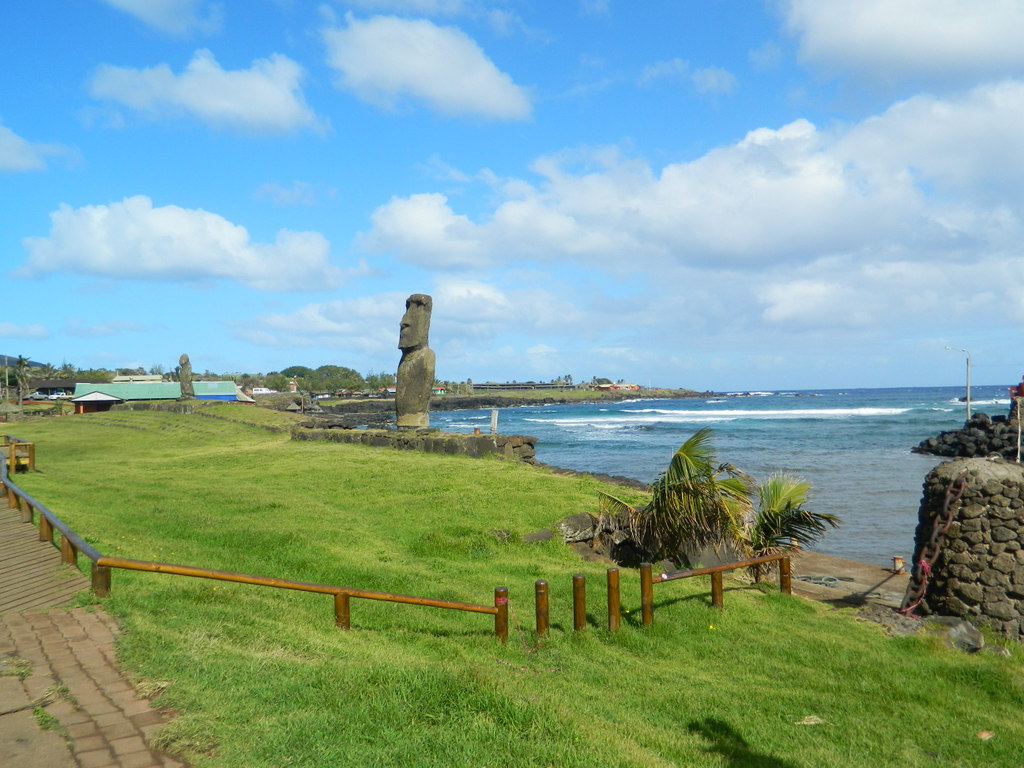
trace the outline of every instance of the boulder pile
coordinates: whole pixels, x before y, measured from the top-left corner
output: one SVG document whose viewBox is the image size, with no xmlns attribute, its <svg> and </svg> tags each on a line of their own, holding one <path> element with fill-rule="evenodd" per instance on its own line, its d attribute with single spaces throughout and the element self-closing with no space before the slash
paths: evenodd
<svg viewBox="0 0 1024 768">
<path fill-rule="evenodd" d="M 1017 460 L 1020 421 L 1003 416 L 990 417 L 984 413 L 977 413 L 968 420 L 961 429 L 946 431 L 935 437 L 928 438 L 912 449 L 913 452 L 947 457 L 978 458 L 997 456 L 1013 461 Z"/>
</svg>

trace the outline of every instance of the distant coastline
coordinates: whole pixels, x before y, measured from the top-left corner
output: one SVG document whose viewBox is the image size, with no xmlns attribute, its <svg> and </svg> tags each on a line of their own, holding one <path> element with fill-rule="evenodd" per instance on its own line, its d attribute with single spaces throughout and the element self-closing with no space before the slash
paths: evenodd
<svg viewBox="0 0 1024 768">
<path fill-rule="evenodd" d="M 687 390 L 648 389 L 636 391 L 590 391 L 570 390 L 571 394 L 556 390 L 536 390 L 510 394 L 448 395 L 431 397 L 430 411 L 449 411 L 472 410 L 559 404 L 578 404 L 650 399 L 676 399 L 718 397 L 718 393 Z M 325 411 L 336 413 L 350 413 L 363 412 L 380 413 L 394 410 L 394 399 L 359 399 L 334 401 L 321 404 Z"/>
</svg>

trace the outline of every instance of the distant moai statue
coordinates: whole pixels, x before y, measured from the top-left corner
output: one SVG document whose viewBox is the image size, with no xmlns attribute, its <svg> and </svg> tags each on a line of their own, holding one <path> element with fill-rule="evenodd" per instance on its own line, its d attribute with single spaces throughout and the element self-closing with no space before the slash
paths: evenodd
<svg viewBox="0 0 1024 768">
<path fill-rule="evenodd" d="M 192 380 L 192 368 L 188 354 L 182 354 L 179 359 L 179 367 L 180 399 L 185 400 L 195 398 Z"/>
<path fill-rule="evenodd" d="M 413 294 L 406 300 L 406 311 L 401 321 L 398 347 L 403 351 L 397 370 L 396 393 L 396 406 L 397 424 L 398 428 L 426 428 L 429 424 L 429 405 L 435 372 L 435 353 L 428 346 L 428 336 L 432 305 L 432 297 L 424 294 Z"/>
</svg>

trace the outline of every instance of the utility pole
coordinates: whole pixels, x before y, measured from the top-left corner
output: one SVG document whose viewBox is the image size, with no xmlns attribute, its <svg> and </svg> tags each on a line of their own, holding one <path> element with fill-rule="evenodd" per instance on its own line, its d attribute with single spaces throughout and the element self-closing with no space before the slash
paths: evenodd
<svg viewBox="0 0 1024 768">
<path fill-rule="evenodd" d="M 964 353 L 966 357 L 966 395 L 965 399 L 966 405 L 966 416 L 967 420 L 971 420 L 971 359 L 970 352 L 965 349 L 959 349 L 947 346 L 944 349 L 952 351 L 960 351 Z"/>
</svg>

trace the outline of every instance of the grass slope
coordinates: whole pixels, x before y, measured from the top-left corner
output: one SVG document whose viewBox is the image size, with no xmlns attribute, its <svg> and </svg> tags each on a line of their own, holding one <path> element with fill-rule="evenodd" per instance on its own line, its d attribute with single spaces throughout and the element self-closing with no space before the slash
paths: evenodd
<svg viewBox="0 0 1024 768">
<path fill-rule="evenodd" d="M 247 424 L 253 409 L 221 404 L 190 416 L 149 412 L 99 414 L 17 425 L 18 436 L 36 441 L 39 472 L 18 481 L 106 554 L 489 604 L 494 586 L 509 586 L 514 625 L 508 646 L 497 645 L 489 616 L 353 600 L 351 633 L 334 629 L 330 597 L 162 575 L 114 571 L 111 597 L 102 603 L 123 621 L 119 657 L 143 687 L 181 714 L 160 732 L 160 743 L 202 766 L 765 766 L 772 768 L 839 766 L 1017 766 L 1024 746 L 1022 656 L 963 655 L 922 637 L 891 639 L 843 611 L 727 581 L 726 611 L 710 609 L 707 583 L 696 579 L 656 586 L 656 623 L 648 629 L 638 626 L 639 590 L 635 573 L 623 573 L 624 627 L 614 636 L 603 630 L 603 566 L 579 562 L 559 543 L 525 545 L 517 536 L 596 507 L 596 481 L 507 463 L 324 443 L 301 443 Z M 532 633 L 532 583 L 540 577 L 551 583 L 553 637 L 540 641 Z M 587 574 L 592 627 L 572 634 L 570 583 L 575 572 Z M 490 530 L 509 529 L 514 540 L 501 544 Z M 797 724 L 809 715 L 822 719 L 819 725 Z M 996 732 L 989 742 L 976 737 L 982 729 Z"/>
</svg>

